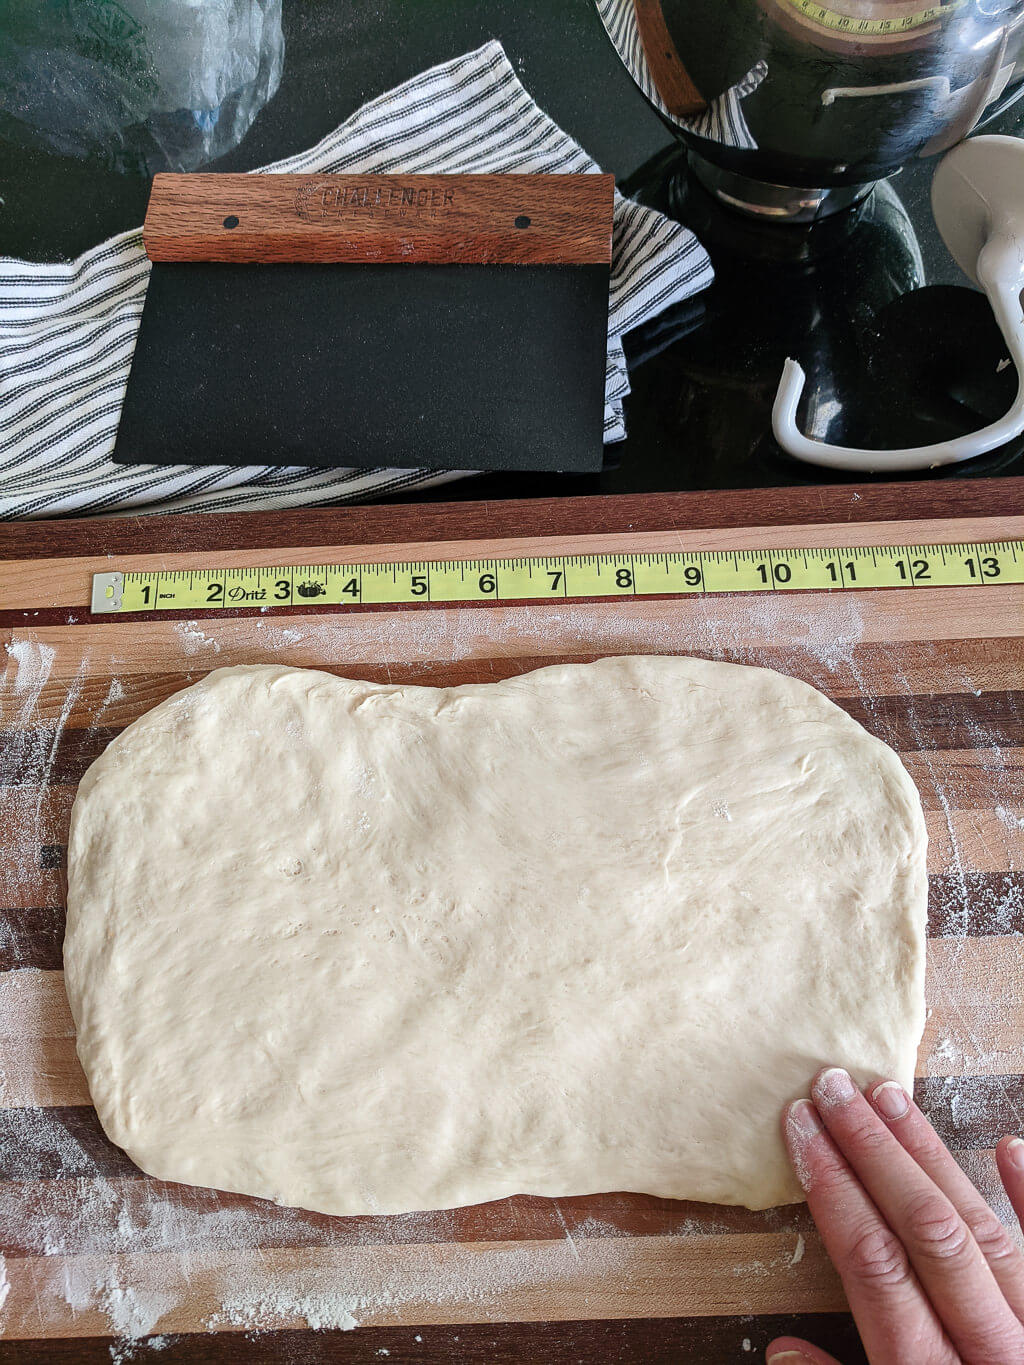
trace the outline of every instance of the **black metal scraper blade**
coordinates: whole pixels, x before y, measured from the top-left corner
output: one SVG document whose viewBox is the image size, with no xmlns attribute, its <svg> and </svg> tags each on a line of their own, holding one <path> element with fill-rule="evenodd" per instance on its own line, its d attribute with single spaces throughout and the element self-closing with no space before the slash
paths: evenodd
<svg viewBox="0 0 1024 1365">
<path fill-rule="evenodd" d="M 154 263 L 113 458 L 126 463 L 432 467 L 457 469 L 590 472 L 601 468 L 606 349 L 608 270 L 601 266 L 275 264 L 271 266 L 204 263 Z"/>
</svg>

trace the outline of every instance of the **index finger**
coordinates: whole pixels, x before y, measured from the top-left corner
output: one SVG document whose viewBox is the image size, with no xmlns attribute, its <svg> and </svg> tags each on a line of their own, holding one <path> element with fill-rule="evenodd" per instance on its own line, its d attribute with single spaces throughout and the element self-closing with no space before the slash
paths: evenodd
<svg viewBox="0 0 1024 1365">
<path fill-rule="evenodd" d="M 830 1135 L 858 1177 L 887 1224 L 901 1241 L 923 1287 L 950 1337 L 966 1360 L 1024 1365 L 1024 1330 L 1009 1306 L 982 1252 L 956 1207 L 891 1134 L 844 1069 L 832 1067 L 819 1072 L 812 1085 L 813 1099 Z"/>
<path fill-rule="evenodd" d="M 914 1272 L 902 1244 L 886 1223 L 826 1130 L 811 1102 L 801 1099 L 787 1109 L 784 1119 L 784 1136 L 795 1171 L 806 1194 L 808 1206 L 826 1248 L 839 1273 L 869 1360 L 890 1364 L 911 1359 L 931 1365 L 958 1365 L 958 1358 Z"/>
</svg>

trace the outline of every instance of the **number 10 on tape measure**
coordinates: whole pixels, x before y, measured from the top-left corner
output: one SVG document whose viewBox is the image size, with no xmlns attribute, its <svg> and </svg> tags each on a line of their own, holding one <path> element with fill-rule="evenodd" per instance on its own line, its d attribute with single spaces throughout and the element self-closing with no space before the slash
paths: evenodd
<svg viewBox="0 0 1024 1365">
<path fill-rule="evenodd" d="M 109 572 L 93 576 L 92 611 L 98 614 L 170 610 L 199 611 L 249 607 L 395 605 L 731 593 L 1024 584 L 1024 541 L 986 543 L 817 549 L 717 551 L 385 563 Z"/>
</svg>

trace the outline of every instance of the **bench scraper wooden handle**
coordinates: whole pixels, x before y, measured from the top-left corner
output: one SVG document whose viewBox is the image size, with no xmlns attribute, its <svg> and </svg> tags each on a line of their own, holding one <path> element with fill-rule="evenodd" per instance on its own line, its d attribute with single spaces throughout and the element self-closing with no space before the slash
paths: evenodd
<svg viewBox="0 0 1024 1365">
<path fill-rule="evenodd" d="M 154 179 L 143 231 L 145 252 L 154 262 L 332 262 L 610 265 L 614 177 L 610 175 L 426 175 L 158 174 Z"/>
</svg>

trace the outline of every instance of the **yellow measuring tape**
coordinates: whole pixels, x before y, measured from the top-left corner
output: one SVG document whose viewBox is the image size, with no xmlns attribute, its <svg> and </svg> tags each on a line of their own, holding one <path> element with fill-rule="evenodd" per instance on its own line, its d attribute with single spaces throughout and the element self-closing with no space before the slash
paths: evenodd
<svg viewBox="0 0 1024 1365">
<path fill-rule="evenodd" d="M 731 593 L 1024 584 L 1024 540 L 977 543 L 838 549 L 782 549 L 403 562 L 374 564 L 288 565 L 267 567 L 102 573 L 94 576 L 91 609 L 94 614 L 171 610 L 191 612 L 249 607 L 395 605 Z"/>
<path fill-rule="evenodd" d="M 893 36 L 920 28 L 944 18 L 956 7 L 956 3 L 936 4 L 915 12 L 892 18 L 871 18 L 846 15 L 813 0 L 787 0 L 788 5 L 813 23 L 833 31 L 868 36 Z"/>
</svg>

